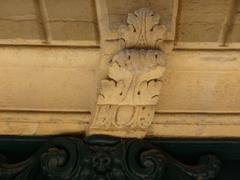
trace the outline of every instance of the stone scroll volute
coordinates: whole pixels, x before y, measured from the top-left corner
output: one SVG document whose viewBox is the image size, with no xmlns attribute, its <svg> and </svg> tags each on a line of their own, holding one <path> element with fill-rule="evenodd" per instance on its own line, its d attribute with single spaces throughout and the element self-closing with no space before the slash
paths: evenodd
<svg viewBox="0 0 240 180">
<path fill-rule="evenodd" d="M 101 81 L 101 85 L 98 97 L 94 116 L 89 129 L 89 134 L 102 134 L 125 137 L 144 137 L 146 134 L 153 120 L 155 112 L 155 108 L 158 102 L 162 84 L 162 77 L 164 74 L 166 68 L 165 63 L 164 54 L 159 47 L 165 38 L 166 29 L 165 26 L 160 24 L 160 16 L 154 13 L 151 10 L 143 8 L 136 11 L 128 15 L 127 24 L 119 27 L 119 41 L 124 48 L 120 52 L 113 56 L 108 72 L 108 78 Z"/>
</svg>

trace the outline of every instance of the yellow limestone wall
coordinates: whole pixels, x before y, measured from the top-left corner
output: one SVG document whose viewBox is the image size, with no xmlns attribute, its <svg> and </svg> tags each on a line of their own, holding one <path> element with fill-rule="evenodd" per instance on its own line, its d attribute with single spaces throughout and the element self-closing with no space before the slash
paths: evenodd
<svg viewBox="0 0 240 180">
<path fill-rule="evenodd" d="M 85 131 L 91 119 L 91 112 L 94 107 L 98 89 L 98 80 L 100 57 L 100 50 L 96 48 L 83 49 L 79 48 L 67 48 L 19 47 L 0 47 L 1 60 L 0 73 L 0 114 L 1 134 L 36 135 L 40 135 L 66 133 L 79 133 Z M 154 120 L 148 135 L 163 136 L 200 137 L 214 137 L 231 136 L 235 137 L 240 135 L 240 122 L 239 118 L 240 108 L 240 100 L 239 96 L 240 90 L 240 70 L 240 53 L 237 51 L 173 51 L 167 55 L 167 69 L 164 78 L 164 84 L 162 88 L 160 100 Z"/>
<path fill-rule="evenodd" d="M 166 56 L 167 65 L 163 80 L 159 103 L 156 108 L 156 113 L 152 124 L 148 132 L 148 136 L 175 137 L 240 137 L 240 63 L 239 24 L 240 18 L 238 1 L 226 0 L 204 0 L 198 1 L 186 0 L 52 0 L 13 0 L 9 1 L 0 1 L 0 135 L 44 135 L 80 133 L 86 132 L 92 117 L 90 113 L 94 111 L 99 90 L 100 80 L 106 78 L 108 67 L 107 61 L 120 50 L 116 32 L 120 24 L 126 24 L 127 14 L 141 8 L 149 8 L 161 15 L 161 22 L 167 27 Z"/>
</svg>

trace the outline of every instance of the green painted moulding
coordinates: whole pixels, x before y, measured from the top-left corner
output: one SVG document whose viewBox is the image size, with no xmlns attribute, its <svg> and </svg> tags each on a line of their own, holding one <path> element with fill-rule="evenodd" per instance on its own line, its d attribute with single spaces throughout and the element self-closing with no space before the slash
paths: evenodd
<svg viewBox="0 0 240 180">
<path fill-rule="evenodd" d="M 151 138 L 141 139 L 126 139 L 98 135 L 87 137 L 0 137 L 0 180 L 209 180 L 213 179 L 222 180 L 236 180 L 240 179 L 240 144 L 238 140 L 229 141 L 209 140 L 182 140 Z"/>
</svg>

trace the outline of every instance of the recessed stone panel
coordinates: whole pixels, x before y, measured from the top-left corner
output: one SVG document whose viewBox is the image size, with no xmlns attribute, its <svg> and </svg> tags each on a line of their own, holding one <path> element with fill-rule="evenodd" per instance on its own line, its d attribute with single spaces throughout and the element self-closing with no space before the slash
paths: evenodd
<svg viewBox="0 0 240 180">
<path fill-rule="evenodd" d="M 41 26 L 39 17 L 39 13 L 37 5 L 33 0 L 9 0 L 5 1 L 4 0 L 0 1 L 0 39 L 28 39 L 26 40 L 33 39 L 42 39 L 44 38 L 43 33 Z"/>
<path fill-rule="evenodd" d="M 181 42 L 217 42 L 221 28 L 223 22 L 227 12 L 229 5 L 229 0 L 182 0 L 179 6 L 179 10 L 177 28 L 177 40 Z"/>
<path fill-rule="evenodd" d="M 94 0 L 44 0 L 41 6 L 40 0 L 8 0 L 6 1 L 2 0 L 0 3 L 0 43 L 7 44 L 24 44 L 28 45 L 39 44 L 44 44 L 48 40 L 48 45 L 55 45 L 53 44 L 62 45 L 66 44 L 81 45 L 97 45 L 99 37 L 98 32 L 98 26 L 95 3 Z"/>
<path fill-rule="evenodd" d="M 52 31 L 53 39 L 56 40 L 97 40 L 98 38 L 97 22 L 96 11 L 94 0 L 47 0 L 46 3 L 49 15 L 50 26 Z"/>
</svg>

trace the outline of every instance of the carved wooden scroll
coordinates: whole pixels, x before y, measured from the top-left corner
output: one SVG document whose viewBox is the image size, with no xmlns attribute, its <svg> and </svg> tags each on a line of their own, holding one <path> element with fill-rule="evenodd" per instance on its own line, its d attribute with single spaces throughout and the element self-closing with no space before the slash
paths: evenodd
<svg viewBox="0 0 240 180">
<path fill-rule="evenodd" d="M 186 164 L 177 160 L 166 152 L 161 149 L 158 145 L 149 141 L 132 139 L 121 140 L 116 138 L 100 136 L 95 136 L 87 138 L 79 139 L 70 137 L 66 138 L 60 137 L 52 139 L 37 150 L 28 158 L 23 161 L 17 163 L 8 155 L 10 160 L 2 154 L 0 154 L 0 179 L 3 180 L 164 180 L 168 179 L 183 180 L 213 180 L 219 175 L 222 169 L 221 167 L 222 163 L 217 156 L 207 154 L 199 157 L 199 162 L 195 161 L 190 164 Z M 23 140 L 12 142 L 10 147 L 16 147 L 12 144 L 17 144 Z M 24 156 L 30 152 L 21 150 Z M 16 153 L 14 157 L 18 157 L 20 155 Z M 30 142 L 29 137 L 25 144 Z M 7 154 L 15 152 L 11 150 Z M 235 171 L 226 171 L 230 173 Z M 38 143 L 34 143 L 34 147 Z M 221 173 L 225 177 L 225 173 Z"/>
<path fill-rule="evenodd" d="M 124 49 L 114 56 L 111 62 L 111 66 L 108 73 L 108 79 L 102 81 L 95 114 L 90 129 L 90 134 L 104 134 L 128 137 L 144 137 L 153 120 L 156 106 L 159 100 L 159 96 L 162 83 L 161 79 L 165 70 L 165 65 L 164 54 L 159 48 L 165 37 L 166 29 L 164 25 L 160 25 L 160 17 L 148 9 L 139 9 L 133 14 L 129 14 L 127 21 L 128 25 L 121 26 L 119 29 L 119 38 L 124 47 Z"/>
</svg>

